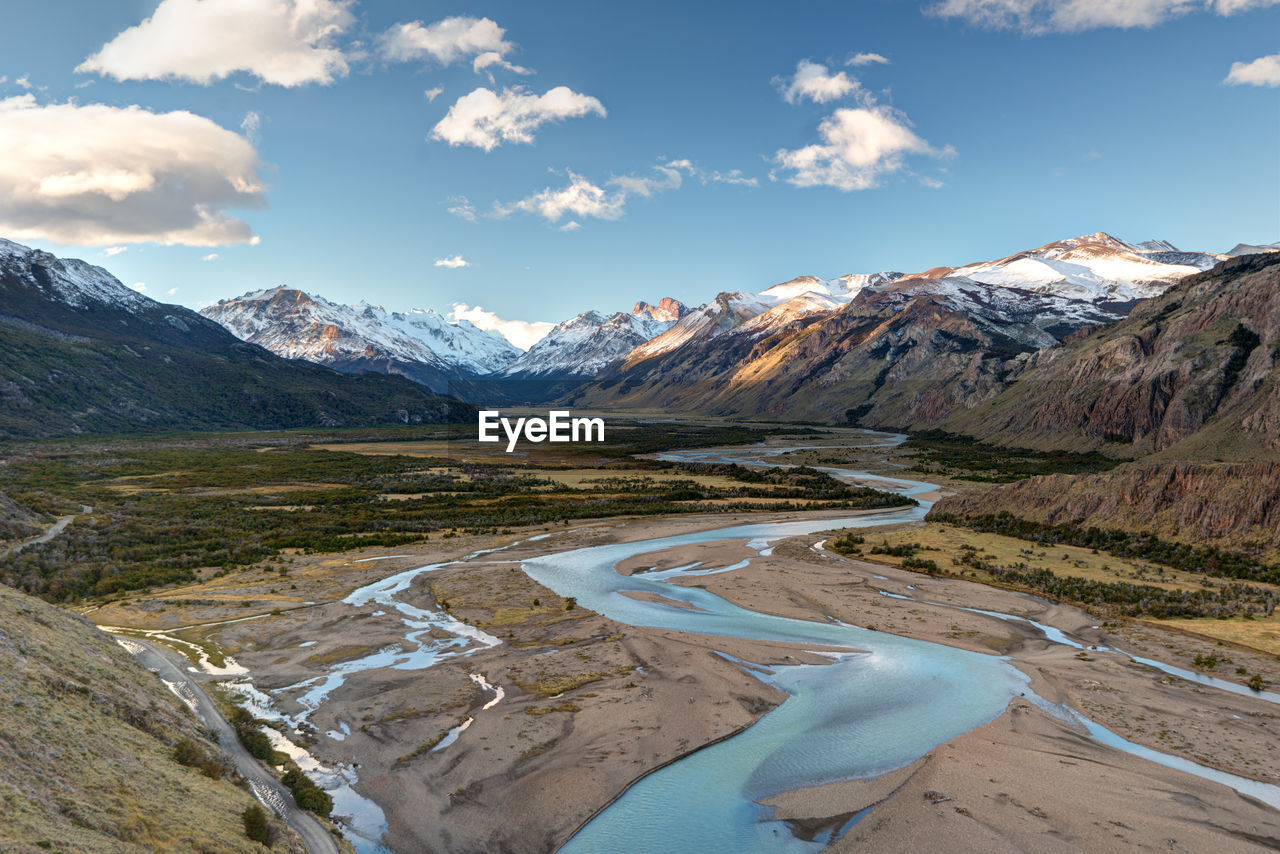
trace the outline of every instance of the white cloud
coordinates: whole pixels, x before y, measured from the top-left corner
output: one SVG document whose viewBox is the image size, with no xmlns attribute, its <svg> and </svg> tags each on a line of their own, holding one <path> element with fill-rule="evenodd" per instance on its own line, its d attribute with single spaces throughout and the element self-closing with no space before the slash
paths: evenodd
<svg viewBox="0 0 1280 854">
<path fill-rule="evenodd" d="M 14 84 L 24 89 L 31 90 L 33 87 L 29 79 L 29 75 L 25 74 L 15 79 Z"/>
<path fill-rule="evenodd" d="M 826 66 L 806 60 L 801 60 L 797 65 L 794 75 L 789 78 L 774 77 L 773 83 L 779 88 L 785 101 L 793 105 L 807 98 L 816 103 L 827 103 L 842 98 L 859 91 L 860 85 L 857 80 L 851 78 L 843 71 L 831 75 Z"/>
<path fill-rule="evenodd" d="M 168 289 L 167 294 L 171 296 L 176 294 L 179 290 L 178 286 Z"/>
<path fill-rule="evenodd" d="M 1280 54 L 1261 57 L 1250 62 L 1237 62 L 1232 64 L 1230 71 L 1224 82 L 1234 85 L 1247 85 L 1269 87 L 1275 87 L 1280 86 Z"/>
<path fill-rule="evenodd" d="M 128 247 L 126 246 L 109 246 L 104 249 L 104 253 L 109 257 L 112 257 L 118 255 L 127 251 Z"/>
<path fill-rule="evenodd" d="M 856 54 L 846 61 L 846 66 L 860 67 L 872 64 L 890 64 L 889 59 L 882 55 L 877 53 L 866 52 Z"/>
<path fill-rule="evenodd" d="M 725 173 L 704 170 L 686 158 L 661 162 L 653 166 L 650 174 L 614 175 L 600 186 L 580 174 L 568 171 L 569 184 L 559 188 L 548 188 L 515 202 L 495 204 L 491 215 L 500 219 L 519 212 L 537 215 L 552 223 L 558 222 L 567 215 L 616 221 L 624 215 L 627 202 L 634 196 L 649 198 L 661 192 L 682 188 L 685 175 L 696 178 L 704 185 L 718 183 L 758 186 L 757 179 L 744 177 L 738 169 Z M 560 227 L 561 231 L 574 231 L 583 227 L 575 219 Z"/>
<path fill-rule="evenodd" d="M 493 51 L 479 54 L 473 61 L 473 71 L 478 74 L 487 69 L 496 66 L 507 70 L 519 75 L 527 76 L 535 73 L 530 69 L 510 63 L 503 59 L 502 55 Z M 494 75 L 490 72 L 486 72 L 490 82 L 494 83 Z"/>
<path fill-rule="evenodd" d="M 513 49 L 514 45 L 504 40 L 505 30 L 489 18 L 478 19 L 470 16 L 458 16 L 444 19 L 429 26 L 417 21 L 395 25 L 380 38 L 381 55 L 388 61 L 405 62 L 423 60 L 433 60 L 442 65 L 448 65 L 468 57 L 493 52 L 500 58 Z"/>
<path fill-rule="evenodd" d="M 453 205 L 447 208 L 447 212 L 465 221 L 472 222 L 477 222 L 477 216 L 476 209 L 466 196 L 455 196 L 448 199 Z"/>
<path fill-rule="evenodd" d="M 221 256 L 217 253 L 211 253 L 201 257 L 201 262 L 211 262 L 219 260 Z"/>
<path fill-rule="evenodd" d="M 501 319 L 498 315 L 479 306 L 471 307 L 464 303 L 454 303 L 448 319 L 452 321 L 467 320 L 482 330 L 497 332 L 519 349 L 527 350 L 550 331 L 555 324 L 548 322 L 534 322 Z"/>
<path fill-rule="evenodd" d="M 313 83 L 327 84 L 348 73 L 347 57 L 333 42 L 356 22 L 349 8 L 353 0 L 163 0 L 150 18 L 118 35 L 77 67 L 76 72 L 94 72 L 121 80 L 182 79 L 206 85 L 243 70 L 267 83 L 290 87 Z"/>
<path fill-rule="evenodd" d="M 951 156 L 954 152 L 948 147 L 939 151 L 910 130 L 910 123 L 902 113 L 886 106 L 869 106 L 853 109 L 841 108 L 819 124 L 820 143 L 793 150 L 780 149 L 773 159 L 777 167 L 769 177 L 776 179 L 780 171 L 793 173 L 784 179 L 799 187 L 830 186 L 845 191 L 870 189 L 878 186 L 884 177 L 904 168 L 907 155 L 915 154 L 936 157 Z"/>
<path fill-rule="evenodd" d="M 448 142 L 450 146 L 469 145 L 489 151 L 503 143 L 533 143 L 535 129 L 548 122 L 580 117 L 593 113 L 603 117 L 608 114 L 598 99 L 558 86 L 541 95 L 528 93 L 521 89 L 504 88 L 500 94 L 486 88 L 478 88 L 458 99 L 450 108 L 446 116 L 432 129 L 432 138 Z"/>
<path fill-rule="evenodd" d="M 424 97 L 430 102 L 434 102 L 435 99 L 445 91 L 443 87 L 438 86 L 424 91 Z"/>
<path fill-rule="evenodd" d="M 265 189 L 257 173 L 258 156 L 249 141 L 203 117 L 184 111 L 154 113 L 138 106 L 116 107 L 99 104 L 40 104 L 29 94 L 0 100 L 0 233 L 15 239 L 47 239 L 57 243 L 100 246 L 142 242 L 209 246 L 257 241 L 247 224 L 226 214 L 226 208 L 257 208 L 263 206 Z"/>
<path fill-rule="evenodd" d="M 434 266 L 452 269 L 456 269 L 469 266 L 469 262 L 463 259 L 461 255 L 455 255 L 450 257 L 438 259 L 434 261 Z"/>
<path fill-rule="evenodd" d="M 669 168 L 680 170 L 691 176 L 696 178 L 704 185 L 719 183 L 734 185 L 757 187 L 759 183 L 758 179 L 744 176 L 741 170 L 736 169 L 725 172 L 717 170 L 709 171 L 697 166 L 687 159 L 669 160 L 664 165 Z"/>
<path fill-rule="evenodd" d="M 925 10 L 930 14 L 944 18 L 959 18 L 977 26 L 993 29 L 1014 29 L 1033 35 L 1054 32 L 1072 33 L 1099 28 L 1148 28 L 1156 26 L 1172 18 L 1193 12 L 1205 10 L 1224 16 L 1274 5 L 1280 0 L 939 0 Z"/>
<path fill-rule="evenodd" d="M 146 292 L 147 288 L 147 284 L 144 282 L 136 282 L 129 286 L 134 290 L 138 292 L 142 293 Z"/>
<path fill-rule="evenodd" d="M 240 127 L 248 139 L 256 141 L 258 138 L 258 132 L 261 126 L 262 119 L 259 113 L 251 110 L 247 112 L 242 121 Z"/>
<path fill-rule="evenodd" d="M 624 190 L 609 192 L 580 175 L 569 171 L 569 185 L 558 189 L 548 188 L 516 202 L 508 204 L 495 204 L 494 216 L 504 217 L 516 212 L 523 212 L 538 215 L 551 222 L 557 222 L 567 214 L 615 221 L 623 215 L 627 194 Z"/>
</svg>

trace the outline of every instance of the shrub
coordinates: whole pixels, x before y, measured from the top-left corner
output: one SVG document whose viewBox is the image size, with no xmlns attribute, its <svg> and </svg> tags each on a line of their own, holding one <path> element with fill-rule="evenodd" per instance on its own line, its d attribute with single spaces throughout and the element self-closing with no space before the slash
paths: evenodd
<svg viewBox="0 0 1280 854">
<path fill-rule="evenodd" d="M 269 826 L 266 813 L 259 804 L 253 804 L 244 811 L 242 818 L 246 835 L 250 840 L 267 845 L 269 838 Z"/>
</svg>

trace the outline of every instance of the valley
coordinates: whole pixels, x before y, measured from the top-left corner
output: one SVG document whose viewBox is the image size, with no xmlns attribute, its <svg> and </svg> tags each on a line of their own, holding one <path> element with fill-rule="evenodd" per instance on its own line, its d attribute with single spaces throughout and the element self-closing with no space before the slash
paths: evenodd
<svg viewBox="0 0 1280 854">
<path fill-rule="evenodd" d="M 1043 832 L 1097 847 L 1116 829 L 1137 845 L 1155 847 L 1172 823 L 1189 846 L 1252 851 L 1258 834 L 1276 834 L 1269 808 L 1247 807 L 1228 788 L 1101 746 L 1055 708 L 1069 706 L 1126 741 L 1238 777 L 1274 783 L 1280 776 L 1274 745 L 1274 704 L 1248 690 L 1236 667 L 1276 685 L 1280 671 L 1264 640 L 1269 622 L 1226 621 L 1242 634 L 1223 643 L 1181 625 L 1071 607 L 961 579 L 966 548 L 1002 564 L 1027 559 L 1082 577 L 1152 581 L 1153 565 L 916 521 L 920 509 L 791 511 L 775 498 L 776 510 L 737 509 L 670 515 L 566 519 L 501 531 L 477 527 L 430 540 L 288 556 L 283 574 L 274 558 L 196 582 L 119 594 L 77 606 L 98 624 L 171 643 L 298 746 L 301 764 L 336 795 L 334 812 L 357 851 L 429 849 L 553 850 L 634 781 L 671 762 L 679 770 L 702 746 L 754 732 L 796 689 L 782 674 L 813 674 L 867 666 L 847 649 L 897 637 L 978 656 L 966 669 L 1007 658 L 1044 705 L 1011 694 L 986 699 L 973 723 L 886 763 L 903 771 L 867 776 L 866 755 L 854 749 L 845 772 L 758 790 L 758 801 L 779 808 L 761 827 L 782 849 L 893 850 L 923 824 L 975 845 L 1016 848 Z M 755 435 L 765 443 L 739 446 L 745 427 L 690 423 L 670 435 L 688 435 L 689 447 L 634 458 L 632 465 L 724 465 L 729 460 L 774 466 L 821 457 L 841 460 L 841 477 L 865 484 L 915 476 L 911 451 L 884 445 L 884 437 L 844 429 Z M 429 460 L 443 471 L 483 447 L 464 439 L 381 442 L 369 435 L 307 445 L 349 449 L 366 459 Z M 616 580 L 645 591 L 603 595 L 541 574 L 562 556 L 620 549 Z M 562 474 L 581 486 L 620 461 L 550 456 L 548 446 L 519 464 L 527 477 Z M 684 621 L 720 611 L 709 595 L 788 628 L 690 632 Z M 1015 795 L 986 781 L 979 769 L 1019 766 L 1059 780 L 1053 801 L 1020 784 Z M 1114 649 L 1188 671 L 1238 680 L 1239 695 L 1205 687 L 1134 662 Z M 917 542 L 945 571 L 912 571 L 901 556 L 870 554 L 872 547 Z M 849 525 L 871 525 L 859 554 L 840 554 L 832 544 Z M 667 839 L 648 817 L 645 834 L 660 848 L 693 832 L 676 817 Z M 1197 799 L 1192 816 L 1162 804 L 1169 786 Z M 1101 763 L 1114 770 L 1114 783 L 1072 775 Z M 730 486 L 728 477 L 690 472 L 703 489 Z M 589 833 L 624 833 L 605 810 Z M 1161 585 L 1195 587 L 1198 579 L 1170 570 Z M 772 532 L 768 541 L 714 533 L 740 529 Z M 718 436 L 724 449 L 698 449 L 698 436 Z M 865 627 L 856 642 L 840 634 L 845 625 Z M 258 436 L 244 440 L 271 447 L 282 439 Z M 277 488 L 262 483 L 250 495 L 270 495 Z M 871 676 L 846 684 L 889 685 Z M 1035 622 L 987 616 L 996 610 Z M 189 480 L 180 489 L 207 494 Z"/>
</svg>

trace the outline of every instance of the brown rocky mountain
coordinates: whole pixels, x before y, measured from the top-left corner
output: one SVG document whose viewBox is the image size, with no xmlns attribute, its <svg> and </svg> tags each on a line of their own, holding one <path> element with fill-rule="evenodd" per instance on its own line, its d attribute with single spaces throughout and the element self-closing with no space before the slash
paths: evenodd
<svg viewBox="0 0 1280 854">
<path fill-rule="evenodd" d="M 1162 538 L 1263 554 L 1271 561 L 1280 560 L 1280 462 L 1210 463 L 1143 461 L 1100 474 L 1079 476 L 1054 474 L 942 499 L 932 512 L 961 517 L 975 517 L 1007 511 L 1021 518 L 1052 525 L 1064 524 L 1155 533 Z"/>
<path fill-rule="evenodd" d="M 946 429 L 1003 445 L 1102 450 L 1116 455 L 1135 456 L 1157 453 L 1163 459 L 1250 460 L 1280 456 L 1280 254 L 1245 255 L 1183 280 L 1160 296 L 1140 304 L 1126 320 L 1078 334 L 1060 345 L 1026 357 L 1008 374 L 1008 388 L 975 406 L 954 411 L 939 423 Z"/>
</svg>

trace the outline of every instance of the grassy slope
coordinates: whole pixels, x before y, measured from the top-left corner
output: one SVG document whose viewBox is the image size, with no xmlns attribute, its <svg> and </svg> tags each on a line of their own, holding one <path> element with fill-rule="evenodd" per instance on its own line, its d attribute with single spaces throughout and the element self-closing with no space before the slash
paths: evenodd
<svg viewBox="0 0 1280 854">
<path fill-rule="evenodd" d="M 253 802 L 248 793 L 228 780 L 212 779 L 173 760 L 173 747 L 180 738 L 195 738 L 210 755 L 214 752 L 183 705 L 114 641 L 79 618 L 0 585 L 0 793 L 0 850 L 32 851 L 41 849 L 98 854 L 144 850 L 196 852 L 265 850 L 245 838 L 240 814 Z"/>
</svg>

